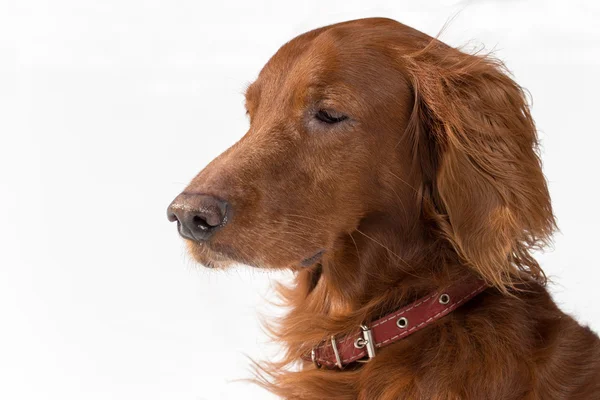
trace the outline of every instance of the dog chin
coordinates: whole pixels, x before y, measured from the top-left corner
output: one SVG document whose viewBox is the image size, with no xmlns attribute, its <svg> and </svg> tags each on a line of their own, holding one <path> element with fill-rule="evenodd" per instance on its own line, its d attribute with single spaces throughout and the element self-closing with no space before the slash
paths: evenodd
<svg viewBox="0 0 600 400">
<path fill-rule="evenodd" d="M 301 260 L 279 260 L 279 262 L 274 264 L 265 262 L 267 260 L 246 260 L 236 257 L 233 249 L 229 247 L 224 247 L 222 252 L 205 243 L 192 241 L 187 239 L 185 240 L 189 253 L 196 262 L 208 268 L 215 269 L 221 269 L 240 264 L 259 269 L 282 270 L 289 270 L 296 271 L 309 268 L 319 263 L 325 251 L 323 249 L 316 252 Z"/>
<path fill-rule="evenodd" d="M 226 268 L 236 263 L 236 261 L 229 258 L 219 252 L 214 251 L 206 245 L 188 240 L 186 240 L 188 251 L 194 260 L 205 267 L 213 269 L 219 269 Z"/>
</svg>

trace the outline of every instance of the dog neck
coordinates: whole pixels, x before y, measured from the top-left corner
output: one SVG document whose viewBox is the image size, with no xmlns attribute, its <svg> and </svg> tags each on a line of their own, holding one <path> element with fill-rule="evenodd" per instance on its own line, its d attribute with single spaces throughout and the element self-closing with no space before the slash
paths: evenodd
<svg viewBox="0 0 600 400">
<path fill-rule="evenodd" d="M 341 302 L 348 304 L 348 308 L 354 310 L 364 307 L 371 303 L 389 303 L 388 297 L 392 297 L 402 302 L 401 298 L 414 298 L 465 277 L 469 270 L 455 262 L 454 254 L 443 242 L 431 237 L 421 222 L 382 214 L 372 214 L 363 219 L 355 231 L 340 238 L 339 244 L 331 254 L 324 258 L 322 266 L 322 280 L 328 290 L 336 293 Z M 395 307 L 403 304 L 388 304 L 388 306 Z"/>
<path fill-rule="evenodd" d="M 444 286 L 450 285 L 470 274 L 469 269 L 452 260 L 452 251 L 445 248 L 444 242 L 431 238 L 418 220 L 409 223 L 401 218 L 375 213 L 364 218 L 355 230 L 338 238 L 332 250 L 325 254 L 320 264 L 298 273 L 294 288 L 281 290 L 290 307 L 290 312 L 285 318 L 286 322 L 281 326 L 295 328 L 280 331 L 278 336 L 294 348 L 305 348 L 309 343 L 313 345 L 330 336 L 353 331 L 362 323 L 378 318 Z"/>
</svg>

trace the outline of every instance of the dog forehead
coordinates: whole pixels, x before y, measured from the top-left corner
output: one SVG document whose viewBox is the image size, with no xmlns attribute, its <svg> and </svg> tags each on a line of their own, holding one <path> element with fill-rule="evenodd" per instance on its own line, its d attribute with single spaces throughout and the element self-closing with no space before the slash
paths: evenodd
<svg viewBox="0 0 600 400">
<path fill-rule="evenodd" d="M 376 93 L 394 91 L 396 85 L 390 85 L 389 81 L 397 78 L 398 72 L 394 63 L 388 53 L 389 47 L 385 39 L 381 39 L 380 30 L 341 25 L 300 35 L 284 45 L 271 57 L 247 92 L 247 98 L 280 101 L 283 94 L 304 98 L 311 93 L 318 97 L 332 97 L 340 99 L 351 97 L 382 97 Z"/>
<path fill-rule="evenodd" d="M 338 73 L 349 72 L 353 69 L 359 69 L 365 72 L 369 70 L 380 70 L 382 63 L 386 63 L 385 50 L 390 41 L 385 37 L 385 33 L 376 27 L 365 27 L 361 25 L 344 24 L 335 25 L 308 32 L 298 36 L 283 45 L 270 59 L 259 74 L 259 78 L 270 81 L 279 78 L 294 75 L 313 79 Z"/>
<path fill-rule="evenodd" d="M 267 90 L 271 87 L 279 89 L 291 84 L 297 87 L 302 86 L 316 85 L 323 82 L 340 68 L 338 57 L 340 52 L 337 45 L 331 41 L 322 39 L 320 35 L 316 36 L 309 33 L 297 37 L 285 44 L 271 57 L 260 72 L 256 83 Z"/>
</svg>

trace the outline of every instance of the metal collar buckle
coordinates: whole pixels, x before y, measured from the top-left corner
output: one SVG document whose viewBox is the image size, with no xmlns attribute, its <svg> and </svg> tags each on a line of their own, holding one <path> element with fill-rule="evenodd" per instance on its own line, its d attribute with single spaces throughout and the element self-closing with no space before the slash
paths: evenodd
<svg viewBox="0 0 600 400">
<path fill-rule="evenodd" d="M 361 349 L 366 346 L 367 353 L 368 359 L 363 359 L 357 360 L 357 362 L 364 363 L 368 362 L 375 357 L 375 344 L 371 330 L 364 324 L 360 325 L 363 337 L 356 340 L 354 344 L 355 347 Z"/>
<path fill-rule="evenodd" d="M 368 359 L 355 360 L 358 362 L 365 363 L 371 360 L 375 355 L 375 345 L 371 330 L 366 325 L 362 324 L 360 327 L 363 336 L 358 338 L 354 343 L 354 345 L 358 350 L 366 347 Z M 332 335 L 330 339 L 332 348 L 335 358 L 335 364 L 339 369 L 343 368 L 341 357 L 336 343 L 335 335 Z M 315 348 L 311 349 L 311 360 L 317 368 L 321 368 L 323 366 L 318 362 Z"/>
</svg>

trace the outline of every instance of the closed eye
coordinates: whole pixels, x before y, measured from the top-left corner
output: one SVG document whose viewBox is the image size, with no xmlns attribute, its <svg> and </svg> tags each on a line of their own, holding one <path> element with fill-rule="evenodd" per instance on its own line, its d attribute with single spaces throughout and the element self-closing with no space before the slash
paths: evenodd
<svg viewBox="0 0 600 400">
<path fill-rule="evenodd" d="M 321 122 L 328 124 L 334 124 L 339 123 L 349 118 L 345 115 L 334 110 L 319 109 L 315 114 L 315 118 Z"/>
</svg>

